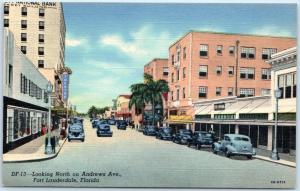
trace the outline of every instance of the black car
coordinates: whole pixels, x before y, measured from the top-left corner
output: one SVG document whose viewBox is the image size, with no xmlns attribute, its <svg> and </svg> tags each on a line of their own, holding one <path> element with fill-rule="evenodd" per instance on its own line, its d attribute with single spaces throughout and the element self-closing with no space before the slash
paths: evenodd
<svg viewBox="0 0 300 191">
<path fill-rule="evenodd" d="M 189 130 L 185 129 L 181 129 L 174 135 L 173 136 L 173 142 L 180 144 L 187 144 L 188 141 L 186 140 L 191 139 L 192 135 L 192 132 Z"/>
<path fill-rule="evenodd" d="M 99 122 L 99 119 L 96 119 L 92 120 L 92 127 L 95 128 L 97 127 L 97 123 Z"/>
<path fill-rule="evenodd" d="M 117 122 L 113 119 L 109 119 L 108 122 L 109 125 L 115 125 L 116 123 Z"/>
<path fill-rule="evenodd" d="M 117 127 L 119 129 L 121 129 L 126 130 L 127 126 L 127 122 L 124 120 L 120 120 L 119 122 L 118 120 Z"/>
<path fill-rule="evenodd" d="M 168 127 L 163 127 L 165 128 L 159 128 L 156 135 L 156 138 L 164 140 L 172 140 L 173 136 L 172 135 L 172 129 Z"/>
<path fill-rule="evenodd" d="M 193 136 L 189 139 L 188 140 L 187 146 L 196 146 L 197 149 L 200 149 L 203 145 L 207 146 L 211 146 L 215 141 L 215 138 L 213 133 L 202 131 L 198 131 L 194 132 Z"/>
<path fill-rule="evenodd" d="M 93 128 L 97 128 L 101 125 L 108 125 L 108 122 L 105 120 L 98 120 L 96 123 L 95 127 Z"/>
<path fill-rule="evenodd" d="M 156 134 L 157 132 L 155 127 L 151 125 L 147 125 L 147 127 L 146 125 L 143 131 L 144 136 L 145 135 L 156 136 Z"/>
<path fill-rule="evenodd" d="M 70 126 L 68 130 L 68 141 L 70 142 L 72 140 L 81 140 L 83 143 L 85 139 L 85 135 L 83 126 L 79 124 L 74 124 L 70 125 Z"/>
<path fill-rule="evenodd" d="M 110 126 L 107 124 L 101 124 L 103 125 L 99 125 L 97 128 L 97 136 L 100 137 L 112 137 L 113 133 L 110 129 Z"/>
</svg>

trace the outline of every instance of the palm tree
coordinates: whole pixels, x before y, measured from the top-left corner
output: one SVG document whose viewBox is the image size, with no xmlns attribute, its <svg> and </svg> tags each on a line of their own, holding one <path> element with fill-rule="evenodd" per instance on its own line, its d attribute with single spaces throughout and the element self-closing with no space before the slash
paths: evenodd
<svg viewBox="0 0 300 191">
<path fill-rule="evenodd" d="M 161 80 L 155 81 L 152 76 L 148 74 L 144 74 L 144 83 L 133 84 L 130 88 L 132 93 L 131 98 L 129 103 L 129 107 L 131 110 L 132 106 L 135 106 L 136 111 L 141 110 L 143 111 L 144 108 L 146 103 L 151 103 L 152 107 L 152 125 L 154 125 L 155 121 L 155 106 L 159 104 L 162 105 L 163 100 L 162 99 L 162 94 L 169 91 L 169 88 L 167 83 L 165 80 Z"/>
</svg>

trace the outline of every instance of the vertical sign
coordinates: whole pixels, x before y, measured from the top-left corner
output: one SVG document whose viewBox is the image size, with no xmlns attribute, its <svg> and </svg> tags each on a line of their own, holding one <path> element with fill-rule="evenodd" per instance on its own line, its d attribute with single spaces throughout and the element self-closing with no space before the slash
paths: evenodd
<svg viewBox="0 0 300 191">
<path fill-rule="evenodd" d="M 63 100 L 66 100 L 64 101 L 68 100 L 69 84 L 69 74 L 66 72 L 64 72 L 63 75 L 63 81 L 62 86 L 63 84 L 62 92 L 63 96 Z"/>
</svg>

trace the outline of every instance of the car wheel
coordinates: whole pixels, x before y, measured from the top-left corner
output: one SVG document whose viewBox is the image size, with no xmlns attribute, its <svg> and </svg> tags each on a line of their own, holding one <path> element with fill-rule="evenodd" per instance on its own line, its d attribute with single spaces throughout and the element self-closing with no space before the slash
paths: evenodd
<svg viewBox="0 0 300 191">
<path fill-rule="evenodd" d="M 84 139 L 80 140 L 83 142 L 84 142 Z"/>
<path fill-rule="evenodd" d="M 252 155 L 247 155 L 247 159 L 252 160 Z"/>
<path fill-rule="evenodd" d="M 229 152 L 226 148 L 225 154 L 227 158 L 230 158 L 231 157 L 230 150 Z"/>
<path fill-rule="evenodd" d="M 189 148 L 191 146 L 190 142 L 188 142 L 187 145 Z"/>
<path fill-rule="evenodd" d="M 68 142 L 70 142 L 71 141 L 68 137 Z"/>
<path fill-rule="evenodd" d="M 200 144 L 196 144 L 198 145 L 196 146 L 199 151 L 201 149 L 201 145 Z"/>
</svg>

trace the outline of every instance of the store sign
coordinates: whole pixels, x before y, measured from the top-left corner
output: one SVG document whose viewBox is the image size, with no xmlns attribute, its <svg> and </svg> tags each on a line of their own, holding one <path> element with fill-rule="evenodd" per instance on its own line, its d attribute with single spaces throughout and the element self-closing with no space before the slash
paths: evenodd
<svg viewBox="0 0 300 191">
<path fill-rule="evenodd" d="M 55 8 L 56 10 L 57 6 L 57 2 L 8 2 L 4 4 L 6 5 L 20 7 L 20 6 L 25 7 L 43 8 Z"/>
<path fill-rule="evenodd" d="M 170 115 L 170 120 L 181 121 L 192 121 L 193 120 L 193 116 L 185 115 L 178 115 L 180 116 L 174 115 Z"/>
<path fill-rule="evenodd" d="M 63 87 L 62 88 L 63 100 L 66 100 L 64 101 L 68 100 L 69 86 L 69 74 L 66 72 L 64 72 L 63 75 L 63 79 L 62 83 Z"/>
</svg>

